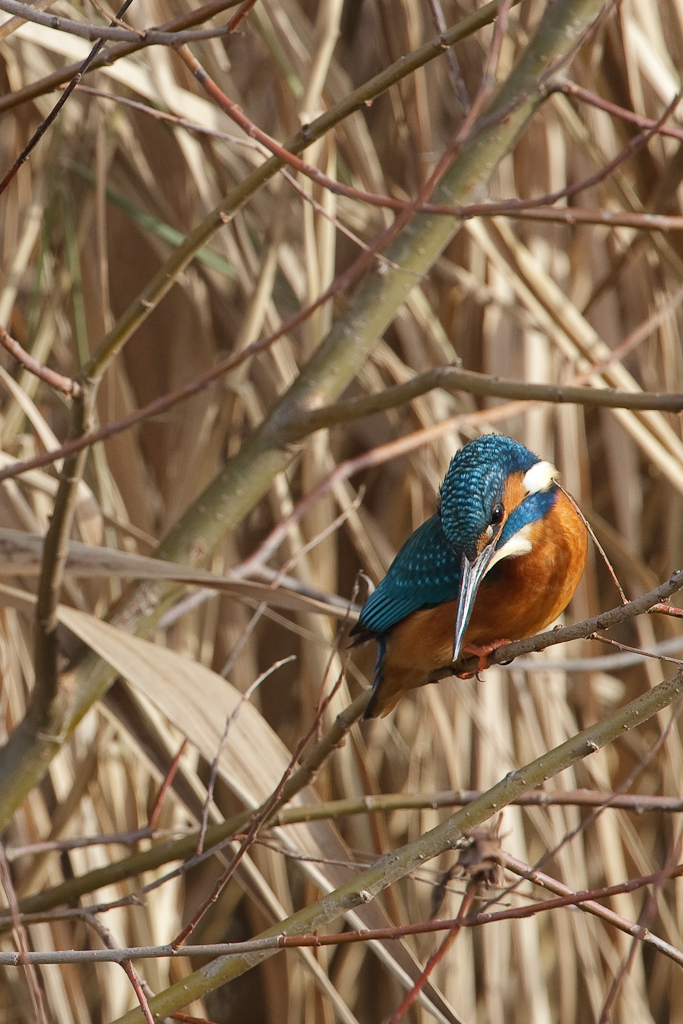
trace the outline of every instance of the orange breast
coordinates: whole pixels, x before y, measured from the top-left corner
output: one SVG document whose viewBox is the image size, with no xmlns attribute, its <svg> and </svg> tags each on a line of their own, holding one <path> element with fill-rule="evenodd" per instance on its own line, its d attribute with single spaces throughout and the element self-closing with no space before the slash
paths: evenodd
<svg viewBox="0 0 683 1024">
<path fill-rule="evenodd" d="M 498 639 L 516 640 L 530 636 L 546 627 L 566 608 L 577 586 L 585 565 L 587 542 L 586 530 L 582 520 L 565 494 L 561 491 L 548 516 L 533 525 L 530 532 L 532 550 L 527 554 L 501 560 L 482 581 L 465 638 L 465 644 L 484 645 Z"/>
<path fill-rule="evenodd" d="M 565 494 L 561 491 L 549 514 L 528 529 L 532 549 L 528 554 L 502 559 L 484 579 L 479 589 L 463 646 L 484 646 L 498 640 L 516 640 L 530 636 L 546 627 L 566 608 L 577 586 L 585 564 L 587 544 L 586 531 L 582 520 Z M 376 695 L 374 713 L 385 714 L 396 704 L 403 692 L 426 683 L 429 672 L 451 663 L 456 613 L 456 601 L 433 608 L 420 610 L 396 625 L 386 641 L 386 650 L 382 664 L 382 682 Z"/>
</svg>

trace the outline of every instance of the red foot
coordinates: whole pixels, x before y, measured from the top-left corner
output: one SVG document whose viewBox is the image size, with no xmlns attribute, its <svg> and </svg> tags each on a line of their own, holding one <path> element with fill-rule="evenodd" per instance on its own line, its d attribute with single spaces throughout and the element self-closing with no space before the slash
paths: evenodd
<svg viewBox="0 0 683 1024">
<path fill-rule="evenodd" d="M 488 644 L 480 646 L 470 644 L 463 648 L 463 653 L 471 654 L 477 656 L 479 660 L 478 671 L 482 671 L 488 667 L 488 656 L 497 649 L 510 643 L 511 641 L 507 639 L 500 639 Z M 476 673 L 469 673 L 461 677 L 465 678 L 470 678 Z"/>
</svg>

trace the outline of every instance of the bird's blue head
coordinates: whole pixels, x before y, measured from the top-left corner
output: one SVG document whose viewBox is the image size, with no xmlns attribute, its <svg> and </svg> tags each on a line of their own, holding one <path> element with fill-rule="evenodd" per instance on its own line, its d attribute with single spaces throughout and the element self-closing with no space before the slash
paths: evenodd
<svg viewBox="0 0 683 1024">
<path fill-rule="evenodd" d="M 511 478 L 524 481 L 514 503 L 519 504 L 519 497 L 542 490 L 547 490 L 554 478 L 554 467 L 542 462 L 539 457 L 511 438 L 490 434 L 476 439 L 465 445 L 452 459 L 440 492 L 440 514 L 444 533 L 457 555 L 465 554 L 470 561 L 474 560 L 488 539 L 493 537 L 501 523 L 508 518 L 513 510 L 509 485 Z M 540 466 L 535 476 L 528 473 L 535 466 Z"/>
<path fill-rule="evenodd" d="M 485 435 L 464 446 L 453 458 L 441 489 L 439 512 L 445 537 L 461 560 L 461 573 L 452 660 L 457 660 L 481 580 L 498 561 L 530 552 L 532 546 L 527 532 L 531 525 L 545 516 L 555 501 L 557 490 L 555 468 L 512 439 L 495 435 Z"/>
</svg>

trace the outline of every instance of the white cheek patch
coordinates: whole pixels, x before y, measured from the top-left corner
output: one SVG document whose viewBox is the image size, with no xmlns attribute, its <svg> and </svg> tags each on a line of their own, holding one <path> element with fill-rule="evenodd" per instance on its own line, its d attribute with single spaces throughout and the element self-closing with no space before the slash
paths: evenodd
<svg viewBox="0 0 683 1024">
<path fill-rule="evenodd" d="M 541 461 L 533 465 L 523 477 L 523 485 L 528 495 L 547 491 L 558 478 L 559 473 L 555 466 L 546 461 Z"/>
<path fill-rule="evenodd" d="M 488 566 L 485 575 L 490 571 L 497 562 L 509 557 L 516 557 L 531 552 L 532 548 L 532 543 L 530 537 L 534 524 L 532 523 L 526 525 L 515 534 L 495 553 Z"/>
</svg>

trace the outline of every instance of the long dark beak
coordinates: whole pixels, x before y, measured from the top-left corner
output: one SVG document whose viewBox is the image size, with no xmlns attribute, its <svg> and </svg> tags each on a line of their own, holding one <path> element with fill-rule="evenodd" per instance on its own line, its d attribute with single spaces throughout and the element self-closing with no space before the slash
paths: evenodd
<svg viewBox="0 0 683 1024">
<path fill-rule="evenodd" d="M 454 663 L 459 657 L 463 640 L 471 615 L 479 586 L 495 554 L 495 548 L 499 532 L 474 560 L 470 561 L 463 552 L 461 563 L 461 577 L 455 629 L 452 659 Z"/>
</svg>

